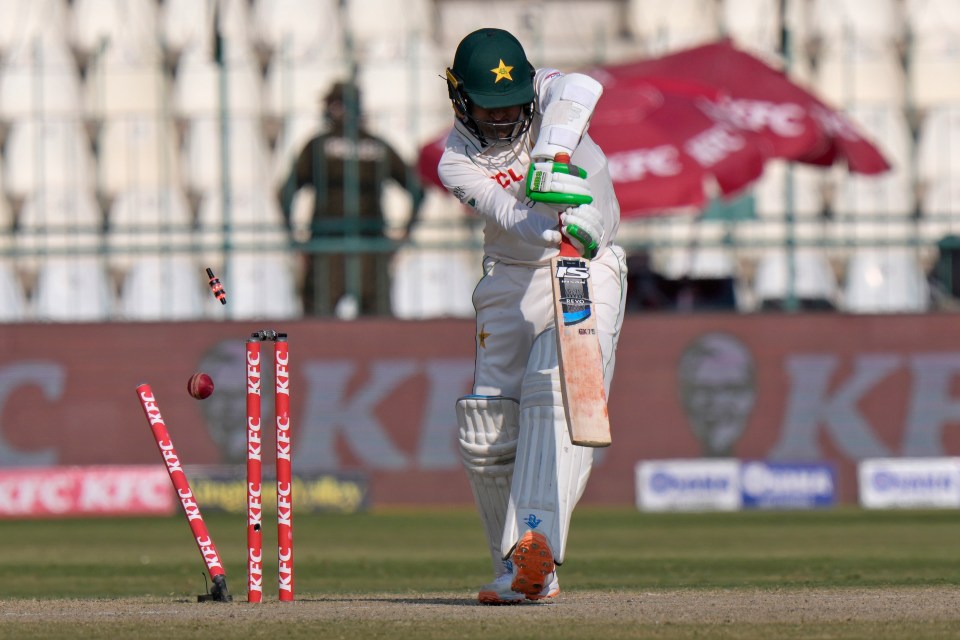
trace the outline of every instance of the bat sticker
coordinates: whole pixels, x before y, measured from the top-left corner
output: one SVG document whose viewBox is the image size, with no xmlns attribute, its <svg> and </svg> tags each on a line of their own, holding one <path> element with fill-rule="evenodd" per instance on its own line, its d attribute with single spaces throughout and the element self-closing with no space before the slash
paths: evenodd
<svg viewBox="0 0 960 640">
<path fill-rule="evenodd" d="M 589 286 L 589 267 L 584 260 L 576 258 L 558 260 L 555 276 L 559 285 L 561 307 L 564 326 L 571 326 L 584 321 L 591 317 L 591 304 Z"/>
</svg>

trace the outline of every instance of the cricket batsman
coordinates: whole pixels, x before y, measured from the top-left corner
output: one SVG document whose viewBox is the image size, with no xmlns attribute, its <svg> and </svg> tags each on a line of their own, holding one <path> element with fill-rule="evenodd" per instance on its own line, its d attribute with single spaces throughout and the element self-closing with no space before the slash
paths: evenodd
<svg viewBox="0 0 960 640">
<path fill-rule="evenodd" d="M 437 170 L 446 188 L 485 220 L 483 275 L 472 296 L 476 314 L 476 360 L 473 393 L 456 401 L 460 451 L 482 521 L 493 562 L 494 580 L 480 589 L 480 604 L 510 604 L 554 598 L 560 591 L 556 568 L 563 564 L 572 512 L 585 488 L 593 460 L 593 449 L 570 444 L 560 384 L 550 262 L 565 235 L 590 263 L 589 275 L 602 357 L 604 388 L 609 393 L 625 302 L 626 267 L 623 250 L 615 244 L 620 214 L 605 156 L 585 132 L 603 87 L 586 75 L 532 67 L 518 39 L 502 29 L 484 28 L 464 37 L 445 76 L 456 119 Z M 586 178 L 552 161 L 559 154 L 570 154 L 570 164 L 585 170 Z"/>
</svg>

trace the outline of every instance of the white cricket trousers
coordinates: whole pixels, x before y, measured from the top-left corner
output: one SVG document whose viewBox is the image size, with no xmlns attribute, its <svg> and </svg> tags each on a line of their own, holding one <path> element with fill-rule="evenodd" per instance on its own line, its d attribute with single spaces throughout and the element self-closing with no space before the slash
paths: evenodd
<svg viewBox="0 0 960 640">
<path fill-rule="evenodd" d="M 473 394 L 488 396 L 503 396 L 520 401 L 521 386 L 531 347 L 536 336 L 554 325 L 552 278 L 549 264 L 537 267 L 508 264 L 486 256 L 483 261 L 484 275 L 473 292 L 473 302 L 476 313 L 476 359 Z M 626 265 L 623 249 L 611 244 L 591 263 L 590 286 L 603 360 L 606 391 L 608 395 L 615 363 L 615 351 L 623 320 L 626 291 Z"/>
</svg>

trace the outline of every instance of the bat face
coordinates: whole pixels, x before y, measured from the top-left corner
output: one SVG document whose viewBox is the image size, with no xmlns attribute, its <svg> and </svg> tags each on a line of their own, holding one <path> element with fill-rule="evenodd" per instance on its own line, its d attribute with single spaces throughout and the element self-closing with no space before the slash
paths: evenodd
<svg viewBox="0 0 960 640">
<path fill-rule="evenodd" d="M 596 328 L 596 319 L 591 298 L 590 271 L 589 261 L 583 258 L 560 255 L 551 260 L 552 267 L 556 331 L 562 393 L 567 423 L 572 443 L 579 446 L 600 447 L 608 446 L 611 442 L 602 367 L 602 358 Z"/>
<path fill-rule="evenodd" d="M 582 256 L 565 236 L 561 242 L 559 255 L 551 259 L 552 286 L 554 295 L 555 323 L 562 397 L 571 442 L 575 445 L 589 447 L 605 447 L 611 444 L 610 428 L 606 400 L 600 344 L 596 329 L 596 318 L 590 292 L 590 262 Z M 570 165 L 570 157 L 566 154 L 557 154 L 555 161 L 585 178 L 587 173 Z"/>
</svg>

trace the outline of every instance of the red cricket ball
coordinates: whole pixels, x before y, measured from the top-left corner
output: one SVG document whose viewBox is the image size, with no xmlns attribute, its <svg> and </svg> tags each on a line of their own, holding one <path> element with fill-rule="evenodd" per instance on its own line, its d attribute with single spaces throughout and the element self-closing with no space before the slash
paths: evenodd
<svg viewBox="0 0 960 640">
<path fill-rule="evenodd" d="M 193 397 L 197 399 L 204 399 L 210 396 L 214 390 L 214 383 L 209 375 L 201 372 L 193 374 L 188 381 L 187 386 L 188 393 Z"/>
</svg>

